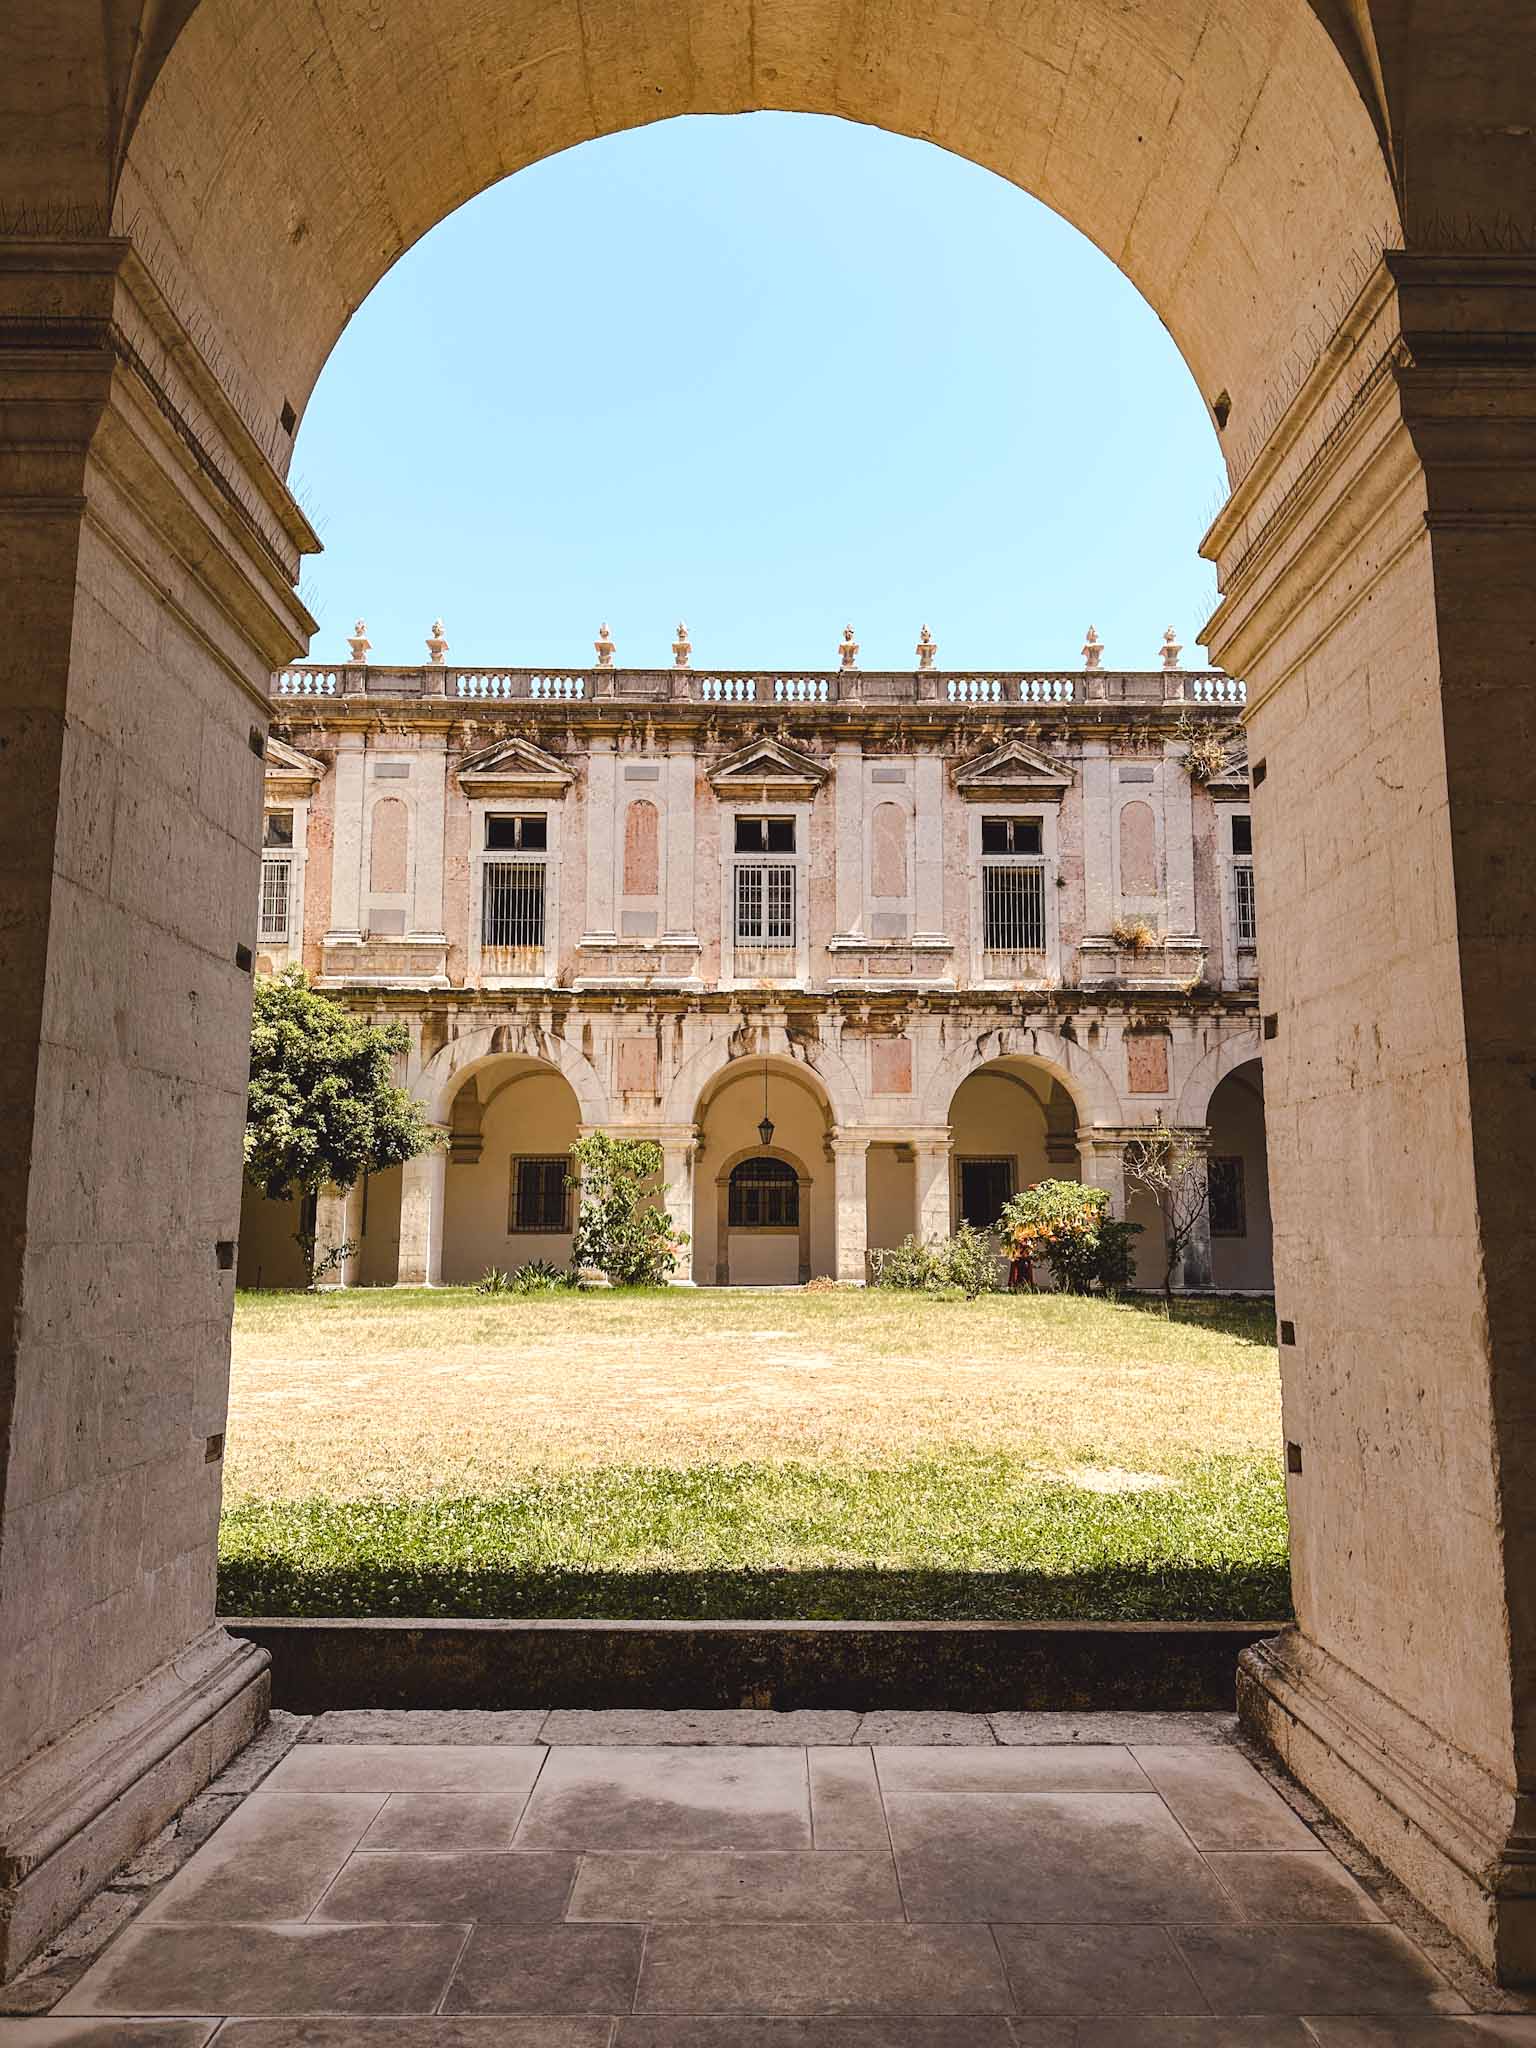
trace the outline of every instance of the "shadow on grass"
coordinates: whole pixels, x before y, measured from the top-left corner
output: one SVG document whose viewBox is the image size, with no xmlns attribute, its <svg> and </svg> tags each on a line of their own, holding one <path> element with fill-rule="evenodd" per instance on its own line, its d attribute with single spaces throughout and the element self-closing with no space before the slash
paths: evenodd
<svg viewBox="0 0 1536 2048">
<path fill-rule="evenodd" d="M 1272 1350 L 1276 1344 L 1276 1318 L 1273 1298 L 1244 1296 L 1174 1296 L 1170 1317 L 1162 1295 L 1137 1294 L 1122 1296 L 1117 1306 L 1162 1322 L 1213 1331 L 1244 1343 Z"/>
</svg>

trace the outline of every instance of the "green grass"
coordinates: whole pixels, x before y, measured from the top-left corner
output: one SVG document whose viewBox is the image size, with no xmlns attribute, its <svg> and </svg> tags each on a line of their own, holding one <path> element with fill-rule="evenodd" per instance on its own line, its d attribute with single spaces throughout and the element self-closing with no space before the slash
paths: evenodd
<svg viewBox="0 0 1536 2048">
<path fill-rule="evenodd" d="M 1188 1461 L 1163 1489 L 1100 1494 L 1048 1477 L 1008 1454 L 948 1454 L 866 1470 L 763 1463 L 651 1468 L 606 1466 L 537 1473 L 489 1498 L 237 1501 L 224 1518 L 219 1604 L 226 1614 L 444 1617 L 1140 1619 L 1282 1619 L 1290 1613 L 1284 1486 L 1277 1458 L 1251 1455 Z"/>
</svg>

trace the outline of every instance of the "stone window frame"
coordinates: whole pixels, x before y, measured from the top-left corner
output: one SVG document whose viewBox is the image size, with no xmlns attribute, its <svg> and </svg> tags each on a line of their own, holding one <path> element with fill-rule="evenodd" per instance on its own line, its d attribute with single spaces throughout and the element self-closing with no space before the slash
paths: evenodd
<svg viewBox="0 0 1536 2048">
<path fill-rule="evenodd" d="M 720 988 L 755 987 L 767 982 L 776 986 L 805 988 L 810 977 L 809 877 L 812 801 L 778 801 L 744 793 L 717 800 L 718 852 L 721 879 L 720 898 Z M 747 972 L 738 976 L 735 922 L 737 867 L 766 863 L 792 866 L 795 874 L 795 939 L 792 947 L 755 952 L 740 949 L 751 964 Z M 740 855 L 735 850 L 737 816 L 789 817 L 795 822 L 795 853 L 789 854 Z M 765 965 L 778 971 L 762 971 Z"/>
<path fill-rule="evenodd" d="M 292 846 L 283 852 L 289 863 L 288 935 L 285 941 L 264 941 L 260 935 L 261 886 L 257 894 L 255 950 L 271 959 L 275 968 L 302 962 L 303 949 L 305 886 L 310 798 L 273 792 L 264 798 L 263 807 L 261 866 L 264 871 L 269 851 L 265 847 L 265 821 L 269 815 L 289 813 L 293 821 Z"/>
<path fill-rule="evenodd" d="M 1235 800 L 1216 796 L 1213 807 L 1216 821 L 1217 861 L 1223 948 L 1224 985 L 1234 988 L 1256 984 L 1258 969 L 1258 944 L 1239 944 L 1235 871 L 1241 867 L 1255 870 L 1254 855 L 1235 855 L 1232 850 L 1232 821 L 1237 818 L 1251 819 L 1251 800 L 1246 798 Z"/>
<path fill-rule="evenodd" d="M 490 989 L 543 988 L 553 983 L 560 955 L 561 839 L 562 799 L 557 797 L 510 795 L 494 797 L 472 796 L 468 801 L 469 826 L 467 962 L 468 985 Z M 545 885 L 543 962 L 539 973 L 518 976 L 484 974 L 481 916 L 486 861 L 518 860 L 518 854 L 486 849 L 485 817 L 494 814 L 543 815 L 546 819 L 547 849 L 536 857 L 545 863 Z"/>
<path fill-rule="evenodd" d="M 1018 1153 L 1001 1153 L 994 1151 L 962 1153 L 951 1151 L 951 1229 L 957 1229 L 965 1219 L 963 1201 L 963 1168 L 968 1165 L 1005 1165 L 1008 1170 L 1009 1190 L 1004 1202 L 1014 1198 L 1020 1191 L 1020 1157 Z"/>
<path fill-rule="evenodd" d="M 804 1285 L 811 1276 L 812 1209 L 815 1181 L 802 1159 L 781 1147 L 755 1145 L 738 1150 L 721 1162 L 716 1174 L 716 1285 L 729 1286 L 729 1183 L 735 1168 L 750 1158 L 772 1157 L 794 1169 L 799 1185 L 797 1226 L 749 1226 L 752 1236 L 795 1236 L 798 1244 L 798 1283 Z"/>
<path fill-rule="evenodd" d="M 572 1216 L 574 1189 L 567 1185 L 562 1188 L 561 1221 L 557 1224 L 539 1223 L 521 1223 L 516 1220 L 518 1201 L 517 1173 L 519 1166 L 531 1163 L 560 1165 L 563 1171 L 569 1169 L 569 1156 L 543 1153 L 512 1153 L 509 1158 L 508 1181 L 507 1235 L 511 1237 L 526 1236 L 564 1236 L 573 1230 Z"/>
<path fill-rule="evenodd" d="M 1020 800 L 1000 796 L 968 801 L 968 884 L 969 944 L 971 986 L 984 990 L 1044 985 L 1059 981 L 1061 970 L 1059 863 L 1060 803 L 1054 799 Z M 1037 975 L 1005 978 L 986 974 L 984 886 L 981 844 L 983 818 L 1035 819 L 1041 827 L 1041 853 L 1037 860 L 1043 874 L 1045 945 Z M 985 856 L 986 862 L 1017 861 L 1020 856 Z"/>
</svg>

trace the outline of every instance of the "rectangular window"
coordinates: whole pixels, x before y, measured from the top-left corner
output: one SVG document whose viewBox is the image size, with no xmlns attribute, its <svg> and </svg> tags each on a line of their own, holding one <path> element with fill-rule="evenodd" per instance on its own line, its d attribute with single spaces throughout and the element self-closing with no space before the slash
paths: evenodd
<svg viewBox="0 0 1536 2048">
<path fill-rule="evenodd" d="M 999 862 L 982 867 L 983 893 L 984 948 L 988 951 L 1041 952 L 1045 950 L 1044 868 L 1040 865 Z"/>
<path fill-rule="evenodd" d="M 489 860 L 484 863 L 481 942 L 487 948 L 542 948 L 545 938 L 545 863 L 541 861 L 515 861 Z"/>
<path fill-rule="evenodd" d="M 735 938 L 737 946 L 751 948 L 792 948 L 795 943 L 795 869 L 787 864 L 742 864 L 736 868 L 735 918 Z"/>
<path fill-rule="evenodd" d="M 795 821 L 793 817 L 755 817 L 738 815 L 735 820 L 735 852 L 740 853 L 793 853 L 795 849 Z"/>
<path fill-rule="evenodd" d="M 959 1161 L 960 1201 L 961 1220 L 979 1229 L 993 1229 L 999 1221 L 1004 1207 L 1014 1193 L 1014 1162 L 1011 1157 L 967 1158 Z"/>
<path fill-rule="evenodd" d="M 514 1157 L 511 1163 L 509 1233 L 564 1233 L 569 1227 L 570 1191 L 566 1184 L 570 1166 L 569 1157 L 563 1155 L 551 1157 Z"/>
<path fill-rule="evenodd" d="M 1251 863 L 1235 862 L 1232 870 L 1237 944 L 1241 947 L 1256 947 L 1257 930 L 1254 870 Z"/>
<path fill-rule="evenodd" d="M 267 848 L 287 849 L 293 847 L 293 814 L 290 810 L 265 813 L 262 845 Z"/>
<path fill-rule="evenodd" d="M 486 816 L 485 847 L 486 851 L 546 851 L 548 843 L 548 820 L 544 814 L 518 815 L 492 815 Z"/>
<path fill-rule="evenodd" d="M 1040 818 L 984 817 L 981 826 L 983 855 L 1015 855 L 1040 856 L 1043 850 L 1042 823 Z"/>
<path fill-rule="evenodd" d="M 1250 857 L 1253 851 L 1251 815 L 1239 815 L 1232 816 L 1231 825 L 1231 851 L 1235 856 Z"/>
<path fill-rule="evenodd" d="M 259 939 L 266 941 L 286 941 L 289 936 L 292 862 L 289 858 L 268 858 L 262 860 L 259 923 Z"/>
<path fill-rule="evenodd" d="M 1246 1237 L 1244 1162 L 1241 1156 L 1231 1157 L 1212 1157 L 1209 1162 L 1208 1175 L 1210 1227 L 1212 1236 L 1231 1237 Z"/>
</svg>

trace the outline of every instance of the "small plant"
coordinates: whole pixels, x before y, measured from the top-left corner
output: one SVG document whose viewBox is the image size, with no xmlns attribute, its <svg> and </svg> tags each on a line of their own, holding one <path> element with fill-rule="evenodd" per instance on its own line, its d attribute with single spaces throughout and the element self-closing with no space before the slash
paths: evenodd
<svg viewBox="0 0 1536 2048">
<path fill-rule="evenodd" d="M 476 1285 L 476 1293 L 491 1295 L 551 1293 L 572 1288 L 576 1285 L 574 1276 L 568 1271 L 543 1260 L 535 1259 L 525 1263 L 510 1272 L 492 1267 Z"/>
<path fill-rule="evenodd" d="M 922 1241 L 910 1235 L 898 1247 L 874 1249 L 870 1255 L 874 1286 L 898 1290 L 936 1292 L 957 1291 L 969 1299 L 1000 1288 L 1003 1278 L 996 1236 L 964 1223 L 950 1239 Z"/>
<path fill-rule="evenodd" d="M 1161 943 L 1160 936 L 1147 919 L 1139 916 L 1116 918 L 1111 927 L 1110 935 L 1119 949 L 1138 955 L 1153 949 Z"/>
<path fill-rule="evenodd" d="M 940 1276 L 939 1244 L 924 1242 L 909 1234 L 899 1246 L 875 1248 L 869 1254 L 874 1286 L 893 1290 L 922 1291 L 936 1288 L 942 1284 Z"/>
<path fill-rule="evenodd" d="M 652 1141 L 612 1136 L 595 1131 L 572 1146 L 572 1171 L 567 1184 L 580 1189 L 580 1203 L 572 1254 L 573 1269 L 597 1269 L 615 1286 L 661 1286 L 675 1269 L 689 1238 L 655 1202 L 655 1189 L 664 1165 L 661 1147 Z"/>
<path fill-rule="evenodd" d="M 974 1299 L 983 1293 L 1000 1291 L 1004 1278 L 998 1241 L 994 1233 L 963 1223 L 943 1248 L 947 1284 L 959 1290 L 968 1299 Z"/>
<path fill-rule="evenodd" d="M 490 1267 L 475 1285 L 476 1294 L 495 1296 L 508 1294 L 514 1291 L 511 1274 L 502 1268 Z"/>
<path fill-rule="evenodd" d="M 1174 730 L 1173 737 L 1184 746 L 1183 764 L 1192 781 L 1205 786 L 1227 771 L 1233 749 L 1245 740 L 1244 728 L 1239 724 L 1217 725 L 1194 718 L 1185 710 Z"/>
</svg>

